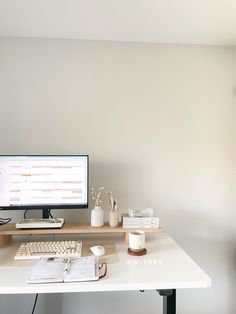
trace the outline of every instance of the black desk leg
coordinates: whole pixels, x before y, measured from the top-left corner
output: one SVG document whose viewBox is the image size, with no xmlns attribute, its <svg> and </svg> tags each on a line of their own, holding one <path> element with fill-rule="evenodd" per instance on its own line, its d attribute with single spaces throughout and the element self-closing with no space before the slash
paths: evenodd
<svg viewBox="0 0 236 314">
<path fill-rule="evenodd" d="M 162 296 L 163 296 L 163 314 L 176 314 L 176 290 L 174 289 L 169 289 L 167 290 L 157 290 L 158 293 Z"/>
</svg>

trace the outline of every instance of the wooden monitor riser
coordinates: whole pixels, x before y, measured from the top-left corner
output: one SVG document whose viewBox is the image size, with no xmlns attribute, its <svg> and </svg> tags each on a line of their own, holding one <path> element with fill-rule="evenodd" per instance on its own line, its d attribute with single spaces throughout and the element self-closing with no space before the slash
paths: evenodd
<svg viewBox="0 0 236 314">
<path fill-rule="evenodd" d="M 49 234 L 47 235 L 54 234 L 90 234 L 94 233 L 105 234 L 115 234 L 117 233 L 124 234 L 126 243 L 128 243 L 128 233 L 136 229 L 142 230 L 146 233 L 155 233 L 160 231 L 160 228 L 144 228 L 146 229 L 138 228 L 124 228 L 120 226 L 113 228 L 107 225 L 97 228 L 91 227 L 89 223 L 73 222 L 65 222 L 62 228 L 58 229 L 16 229 L 15 224 L 11 223 L 4 225 L 0 226 L 0 247 L 8 243 L 13 235 L 30 235 Z"/>
</svg>

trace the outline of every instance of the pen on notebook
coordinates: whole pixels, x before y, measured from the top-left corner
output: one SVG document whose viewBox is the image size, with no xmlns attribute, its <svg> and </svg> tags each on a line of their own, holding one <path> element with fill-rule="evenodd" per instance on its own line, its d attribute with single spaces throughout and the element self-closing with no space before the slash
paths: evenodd
<svg viewBox="0 0 236 314">
<path fill-rule="evenodd" d="M 64 274 L 65 274 L 69 271 L 69 267 L 71 262 L 72 261 L 68 258 L 66 262 L 66 264 L 64 270 Z"/>
</svg>

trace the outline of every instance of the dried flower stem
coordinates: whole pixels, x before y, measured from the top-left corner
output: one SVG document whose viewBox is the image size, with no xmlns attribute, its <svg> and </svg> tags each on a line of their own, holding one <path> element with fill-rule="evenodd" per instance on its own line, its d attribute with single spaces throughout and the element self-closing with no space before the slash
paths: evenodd
<svg viewBox="0 0 236 314">
<path fill-rule="evenodd" d="M 104 187 L 100 187 L 97 192 L 94 188 L 92 188 L 90 189 L 92 198 L 93 202 L 94 200 L 95 206 L 100 206 L 102 204 L 104 195 Z"/>
</svg>

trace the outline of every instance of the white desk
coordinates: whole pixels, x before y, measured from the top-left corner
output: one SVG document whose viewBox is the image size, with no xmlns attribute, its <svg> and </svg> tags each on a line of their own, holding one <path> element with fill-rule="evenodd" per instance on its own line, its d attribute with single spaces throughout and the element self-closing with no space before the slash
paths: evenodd
<svg viewBox="0 0 236 314">
<path fill-rule="evenodd" d="M 32 261 L 13 261 L 14 252 L 21 242 L 26 239 L 17 238 L 10 244 L 0 249 L 0 294 L 21 294 L 44 293 L 55 293 L 113 291 L 144 290 L 157 290 L 164 298 L 164 313 L 172 314 L 176 313 L 175 306 L 175 289 L 210 287 L 210 279 L 201 269 L 178 245 L 166 232 L 159 232 L 161 233 L 148 235 L 146 246 L 148 254 L 141 257 L 135 257 L 127 254 L 127 248 L 122 237 L 118 236 L 103 237 L 96 235 L 90 237 L 85 235 L 70 236 L 69 238 L 82 238 L 86 255 L 86 248 L 93 244 L 103 244 L 107 250 L 107 256 L 103 257 L 108 263 L 108 271 L 106 277 L 97 282 L 68 283 L 32 285 L 27 284 L 26 280 L 32 266 Z M 68 236 L 57 235 L 56 239 L 68 238 Z M 26 237 L 28 241 L 33 238 Z M 35 236 L 33 239 L 38 240 Z"/>
</svg>

